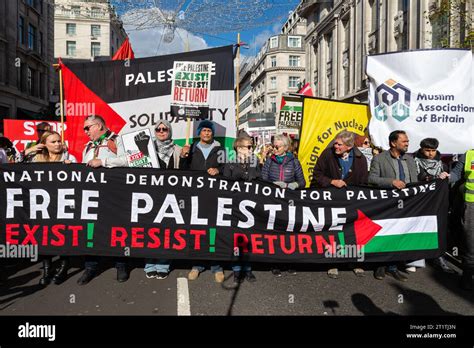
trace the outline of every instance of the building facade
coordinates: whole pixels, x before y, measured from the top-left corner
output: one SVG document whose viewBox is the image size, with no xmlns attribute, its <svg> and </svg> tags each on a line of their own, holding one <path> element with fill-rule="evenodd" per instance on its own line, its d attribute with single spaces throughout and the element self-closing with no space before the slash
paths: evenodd
<svg viewBox="0 0 474 348">
<path fill-rule="evenodd" d="M 306 61 L 306 80 L 311 83 L 316 96 L 340 100 L 368 102 L 368 87 L 365 72 L 366 56 L 372 54 L 419 49 L 446 47 L 457 47 L 472 30 L 472 22 L 462 18 L 467 13 L 472 19 L 472 3 L 462 1 L 461 15 L 457 13 L 458 9 L 452 8 L 447 15 L 439 15 L 443 0 L 337 0 L 333 1 L 321 0 L 303 0 L 299 5 L 297 11 L 300 16 L 306 18 L 307 29 L 305 39 Z"/>
<path fill-rule="evenodd" d="M 254 59 L 254 63 L 246 72 L 241 74 L 240 82 L 241 98 L 239 105 L 239 129 L 243 129 L 255 136 L 262 135 L 268 139 L 275 133 L 275 120 L 283 94 L 297 93 L 305 78 L 305 72 L 306 60 L 304 44 L 304 33 L 306 25 L 294 12 L 282 28 L 282 33 L 270 37 Z"/>
<path fill-rule="evenodd" d="M 127 35 L 123 27 L 123 23 L 118 17 L 109 0 L 55 0 L 55 57 L 59 57 L 69 59 L 85 59 L 90 60 L 97 56 L 111 58 L 121 46 Z"/>
<path fill-rule="evenodd" d="M 3 118 L 31 119 L 48 112 L 50 97 L 54 84 L 54 70 L 52 66 L 54 59 L 54 8 L 51 1 L 41 0 L 5 0 L 0 2 L 0 130 L 3 126 Z"/>
</svg>

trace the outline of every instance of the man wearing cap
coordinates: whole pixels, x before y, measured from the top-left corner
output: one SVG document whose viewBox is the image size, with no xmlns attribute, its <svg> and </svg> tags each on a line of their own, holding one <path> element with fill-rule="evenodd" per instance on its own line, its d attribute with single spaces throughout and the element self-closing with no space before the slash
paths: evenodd
<svg viewBox="0 0 474 348">
<path fill-rule="evenodd" d="M 197 134 L 200 138 L 198 142 L 193 142 L 192 146 L 188 145 L 183 146 L 181 153 L 180 168 L 185 170 L 187 169 L 199 171 L 206 171 L 209 175 L 214 176 L 223 172 L 226 159 L 226 155 L 225 150 L 218 141 L 214 140 L 215 130 L 215 126 L 213 122 L 208 120 L 204 120 L 199 123 Z M 214 275 L 216 283 L 222 283 L 225 277 L 221 265 L 212 265 L 211 270 Z M 201 272 L 205 270 L 204 265 L 198 265 L 193 267 L 188 276 L 188 280 L 196 280 Z"/>
</svg>

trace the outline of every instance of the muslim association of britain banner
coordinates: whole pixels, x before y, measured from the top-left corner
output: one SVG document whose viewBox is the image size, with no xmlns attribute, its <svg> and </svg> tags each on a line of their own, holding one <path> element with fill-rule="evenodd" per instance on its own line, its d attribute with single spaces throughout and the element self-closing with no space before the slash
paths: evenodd
<svg viewBox="0 0 474 348">
<path fill-rule="evenodd" d="M 300 132 L 300 141 L 298 153 L 298 158 L 301 164 L 308 188 L 314 183 L 314 178 L 313 174 L 315 166 L 321 154 L 342 130 L 346 130 L 363 136 L 366 131 L 370 117 L 368 105 L 364 104 L 342 102 L 333 100 L 305 97 L 303 103 L 303 119 Z"/>
<path fill-rule="evenodd" d="M 445 50 L 426 50 L 392 53 L 368 56 L 367 63 L 367 74 L 370 80 L 369 97 L 372 117 L 369 128 L 373 143 L 385 149 L 389 148 L 388 137 L 393 130 L 406 130 L 410 140 L 409 152 L 415 152 L 419 147 L 420 141 L 425 138 L 436 138 L 441 142 L 438 150 L 442 153 L 463 153 L 469 149 L 474 148 L 474 109 L 473 64 L 472 52 L 468 50 L 451 49 Z"/>
<path fill-rule="evenodd" d="M 100 255 L 180 259 L 191 259 L 264 262 L 303 262 L 307 263 L 361 261 L 371 262 L 396 261 L 438 257 L 445 249 L 448 201 L 448 183 L 441 180 L 413 186 L 400 190 L 350 187 L 346 189 L 309 190 L 291 191 L 263 182 L 238 182 L 190 171 L 177 171 L 140 168 L 92 169 L 83 165 L 65 165 L 59 164 L 0 165 L 0 245 L 37 245 L 40 254 L 61 255 Z"/>
<path fill-rule="evenodd" d="M 131 60 L 60 64 L 63 76 L 65 97 L 64 107 L 67 118 L 70 152 L 80 160 L 84 146 L 89 140 L 84 133 L 83 124 L 85 116 L 94 113 L 102 116 L 111 130 L 121 135 L 146 128 L 151 129 L 164 119 L 171 121 L 174 141 L 181 145 L 185 142 L 187 126 L 187 117 L 190 117 L 195 131 L 191 127 L 191 138 L 195 135 L 199 120 L 208 119 L 216 123 L 216 139 L 226 146 L 231 148 L 236 135 L 235 111 L 233 50 L 232 46 L 216 48 L 170 55 L 136 59 Z M 172 100 L 189 106 L 196 105 L 196 99 L 207 112 L 197 113 L 171 113 Z M 185 68 L 193 70 L 193 81 L 187 81 L 191 78 L 189 70 L 178 75 L 179 79 L 175 80 L 181 87 L 172 94 L 172 86 L 175 62 L 188 62 Z M 205 84 L 195 81 L 198 77 L 207 80 Z"/>
</svg>

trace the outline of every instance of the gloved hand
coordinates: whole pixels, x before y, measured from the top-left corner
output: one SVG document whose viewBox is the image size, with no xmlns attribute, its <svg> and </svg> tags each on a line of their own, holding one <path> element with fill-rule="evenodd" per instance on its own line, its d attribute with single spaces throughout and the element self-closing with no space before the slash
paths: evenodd
<svg viewBox="0 0 474 348">
<path fill-rule="evenodd" d="M 299 184 L 296 182 L 292 182 L 288 184 L 288 188 L 291 190 L 295 190 L 295 189 L 299 188 Z"/>
<path fill-rule="evenodd" d="M 277 181 L 272 183 L 282 188 L 287 188 L 288 185 L 285 182 L 281 181 Z"/>
</svg>

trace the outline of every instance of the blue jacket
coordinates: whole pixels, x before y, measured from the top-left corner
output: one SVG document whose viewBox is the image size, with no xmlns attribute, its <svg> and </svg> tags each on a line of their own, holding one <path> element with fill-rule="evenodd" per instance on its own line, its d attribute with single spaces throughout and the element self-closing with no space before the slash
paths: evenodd
<svg viewBox="0 0 474 348">
<path fill-rule="evenodd" d="M 272 182 L 281 181 L 287 183 L 296 182 L 299 184 L 299 188 L 304 188 L 306 184 L 301 165 L 299 161 L 291 153 L 287 153 L 287 155 L 284 159 L 282 164 L 279 164 L 276 159 L 275 155 L 273 155 L 269 158 L 268 158 L 264 164 L 261 175 L 263 180 Z"/>
</svg>

